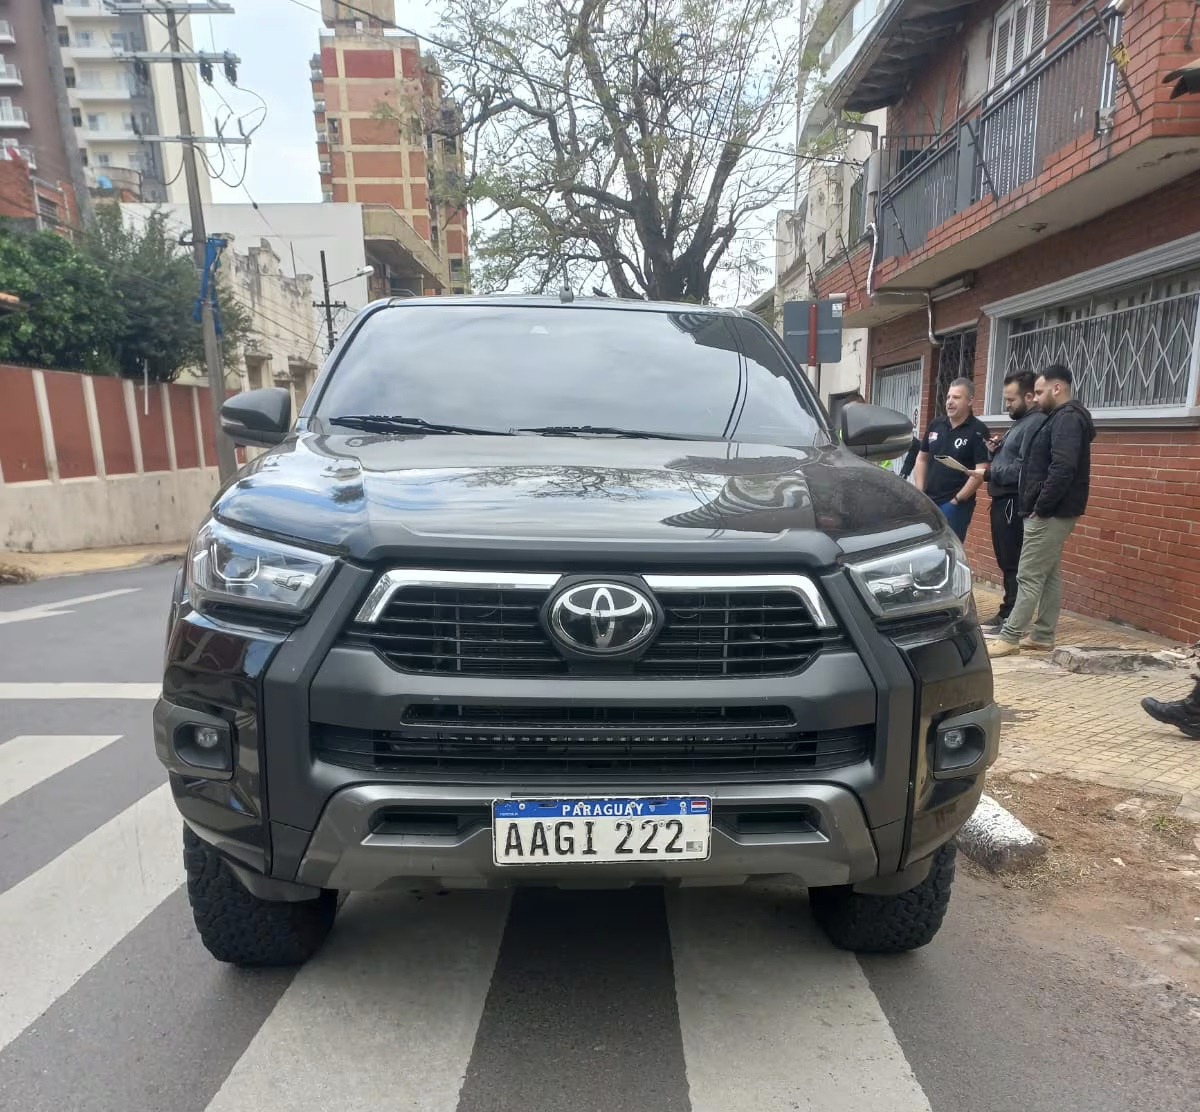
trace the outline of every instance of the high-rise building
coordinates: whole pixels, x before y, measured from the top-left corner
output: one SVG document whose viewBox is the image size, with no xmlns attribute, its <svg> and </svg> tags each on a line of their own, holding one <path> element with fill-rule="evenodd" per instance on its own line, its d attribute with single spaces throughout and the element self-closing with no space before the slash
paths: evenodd
<svg viewBox="0 0 1200 1112">
<path fill-rule="evenodd" d="M 180 125 L 172 66 L 158 63 L 137 67 L 118 55 L 117 51 L 168 51 L 168 32 L 163 20 L 147 14 L 117 14 L 106 7 L 102 0 L 54 0 L 56 29 L 74 134 L 69 138 L 78 145 L 91 187 L 151 202 L 186 200 L 181 143 L 143 142 L 141 135 L 179 136 Z M 194 67 L 187 67 L 186 84 L 193 131 L 202 129 L 198 81 Z M 187 15 L 179 15 L 179 28 L 185 51 L 193 45 Z M 201 198 L 210 200 L 210 179 L 200 174 Z"/>
<path fill-rule="evenodd" d="M 335 0 L 322 0 L 324 26 L 319 54 L 310 61 L 323 197 L 328 201 L 364 203 L 369 261 L 376 267 L 372 296 L 461 292 L 468 286 L 466 211 L 444 202 L 453 184 L 464 172 L 462 148 L 452 132 L 458 109 L 444 93 L 444 82 L 431 59 L 422 55 L 420 41 L 393 29 L 394 0 L 356 0 L 352 9 Z"/>
<path fill-rule="evenodd" d="M 41 0 L 0 0 L 0 158 L 21 163 L 20 168 L 5 168 L 4 187 L 5 213 L 10 215 L 28 209 L 36 192 L 38 208 L 48 223 L 72 223 L 73 212 L 54 212 L 56 194 L 73 190 L 72 169 L 65 144 L 51 64 L 52 38 L 45 33 Z"/>
</svg>

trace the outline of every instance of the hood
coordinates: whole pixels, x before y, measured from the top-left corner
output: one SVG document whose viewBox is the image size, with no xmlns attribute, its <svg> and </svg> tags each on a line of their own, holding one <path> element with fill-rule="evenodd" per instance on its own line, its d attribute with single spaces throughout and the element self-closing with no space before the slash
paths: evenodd
<svg viewBox="0 0 1200 1112">
<path fill-rule="evenodd" d="M 648 558 L 689 550 L 687 558 L 714 561 L 747 553 L 811 564 L 832 564 L 842 551 L 860 551 L 896 540 L 936 533 L 944 526 L 931 502 L 907 483 L 835 445 L 796 448 L 726 443 L 592 438 L 329 434 L 301 432 L 246 466 L 216 500 L 214 513 L 228 523 L 337 550 L 365 562 L 420 549 L 436 549 L 443 558 L 470 552 L 551 559 L 559 553 L 626 554 L 632 546 Z"/>
<path fill-rule="evenodd" d="M 1093 442 L 1097 434 L 1097 430 L 1090 412 L 1083 404 L 1076 399 L 1072 399 L 1062 405 L 1055 411 L 1055 415 L 1069 411 L 1078 416 L 1085 429 L 1087 443 Z"/>
</svg>

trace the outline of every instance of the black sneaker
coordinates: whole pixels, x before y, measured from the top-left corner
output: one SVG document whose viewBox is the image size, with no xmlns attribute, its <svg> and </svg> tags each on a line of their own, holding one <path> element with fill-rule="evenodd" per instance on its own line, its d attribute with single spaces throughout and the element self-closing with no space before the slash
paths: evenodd
<svg viewBox="0 0 1200 1112">
<path fill-rule="evenodd" d="M 993 618 L 981 623 L 981 628 L 984 634 L 992 636 L 998 635 L 1003 626 L 1006 619 L 1005 617 L 997 616 Z"/>
</svg>

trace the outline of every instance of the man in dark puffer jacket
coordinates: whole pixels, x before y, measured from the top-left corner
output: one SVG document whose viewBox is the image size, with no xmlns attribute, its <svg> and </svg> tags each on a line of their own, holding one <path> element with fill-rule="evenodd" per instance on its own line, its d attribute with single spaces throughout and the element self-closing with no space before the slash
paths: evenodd
<svg viewBox="0 0 1200 1112">
<path fill-rule="evenodd" d="M 1048 418 L 1029 439 L 1023 453 L 1018 496 L 1020 512 L 1025 519 L 1016 604 L 995 640 L 988 647 L 992 658 L 1017 654 L 1024 648 L 1048 651 L 1054 647 L 1055 632 L 1061 607 L 1061 559 L 1064 545 L 1085 511 L 1090 489 L 1091 444 L 1097 434 L 1090 412 L 1073 397 L 1073 375 L 1067 367 L 1057 363 L 1045 369 L 1036 381 L 1036 401 Z"/>
</svg>

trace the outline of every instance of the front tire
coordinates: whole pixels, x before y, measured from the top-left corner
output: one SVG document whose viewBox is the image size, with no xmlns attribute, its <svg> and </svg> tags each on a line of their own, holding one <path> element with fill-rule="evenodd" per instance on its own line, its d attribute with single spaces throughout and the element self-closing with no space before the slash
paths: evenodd
<svg viewBox="0 0 1200 1112">
<path fill-rule="evenodd" d="M 881 896 L 854 892 L 850 886 L 811 889 L 809 895 L 814 918 L 836 947 L 858 953 L 890 954 L 907 952 L 928 945 L 940 930 L 949 901 L 955 872 L 956 847 L 952 841 L 935 852 L 927 878 L 912 889 L 895 895 Z"/>
<path fill-rule="evenodd" d="M 203 944 L 217 960 L 244 967 L 300 966 L 317 952 L 332 927 L 337 908 L 337 892 L 323 891 L 317 899 L 299 902 L 268 901 L 254 896 L 240 883 L 215 850 L 184 825 L 183 838 L 187 890 L 194 921 Z"/>
</svg>

